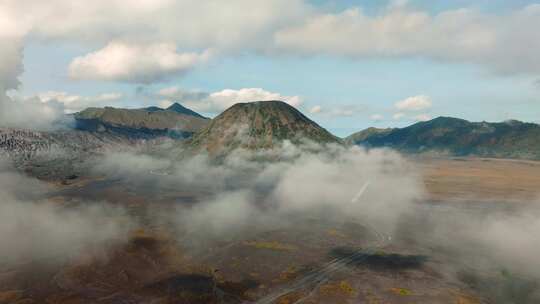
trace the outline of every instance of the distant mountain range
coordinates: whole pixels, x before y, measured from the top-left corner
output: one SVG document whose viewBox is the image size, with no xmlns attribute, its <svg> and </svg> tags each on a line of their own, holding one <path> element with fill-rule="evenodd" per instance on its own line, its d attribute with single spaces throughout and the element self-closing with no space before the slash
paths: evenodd
<svg viewBox="0 0 540 304">
<path fill-rule="evenodd" d="M 93 153 L 127 144 L 132 146 L 143 140 L 156 140 L 160 143 L 162 138 L 170 138 L 184 141 L 177 147 L 187 148 L 193 152 L 205 152 L 216 155 L 224 154 L 236 148 L 256 149 L 271 148 L 286 140 L 296 144 L 305 141 L 320 143 L 341 143 L 364 146 L 370 148 L 387 147 L 406 153 L 417 153 L 447 156 L 471 156 L 528 159 L 540 159 L 540 125 L 512 120 L 500 123 L 472 122 L 461 119 L 446 117 L 441 117 L 402 128 L 390 128 L 386 129 L 370 128 L 354 134 L 342 140 L 333 135 L 293 107 L 281 101 L 259 101 L 247 103 L 237 103 L 213 119 L 209 119 L 179 104 L 174 104 L 166 109 L 151 107 L 139 109 L 99 108 L 89 108 L 73 115 L 76 123 L 75 129 L 65 129 L 58 131 L 39 132 L 30 130 L 0 128 L 0 154 L 15 155 L 21 160 L 31 159 L 38 155 L 61 152 L 75 155 Z"/>
<path fill-rule="evenodd" d="M 370 147 L 387 147 L 408 153 L 427 153 L 439 155 L 468 156 L 528 159 L 540 159 L 540 125 L 512 120 L 498 123 L 478 122 L 471 122 L 461 119 L 446 117 L 439 117 L 429 121 L 420 122 L 404 128 L 384 129 L 370 128 L 351 135 L 344 140 L 348 143 Z"/>
<path fill-rule="evenodd" d="M 157 107 L 151 107 L 140 109 L 124 109 L 108 107 L 102 108 L 89 108 L 74 115 L 76 123 L 76 129 L 87 131 L 113 133 L 135 138 L 152 138 L 160 136 L 166 136 L 176 138 L 185 138 L 190 137 L 196 132 L 202 129 L 209 123 L 209 119 L 176 103 L 165 109 Z"/>
<path fill-rule="evenodd" d="M 213 119 L 209 125 L 194 135 L 189 144 L 197 150 L 204 150 L 212 154 L 221 154 L 239 147 L 248 149 L 271 148 L 285 140 L 289 140 L 293 143 L 298 143 L 305 140 L 321 143 L 340 142 L 341 140 L 308 118 L 297 109 L 282 101 L 259 101 L 247 103 L 237 103 Z"/>
</svg>

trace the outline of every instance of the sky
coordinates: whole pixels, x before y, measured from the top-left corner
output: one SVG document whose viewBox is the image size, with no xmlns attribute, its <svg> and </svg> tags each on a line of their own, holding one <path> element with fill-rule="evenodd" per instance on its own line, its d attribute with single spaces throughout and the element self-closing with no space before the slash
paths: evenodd
<svg viewBox="0 0 540 304">
<path fill-rule="evenodd" d="M 519 0 L 438 1 L 416 0 L 374 1 L 277 0 L 251 1 L 136 0 L 80 1 L 0 0 L 0 40 L 5 47 L 0 52 L 0 120 L 21 125 L 21 117 L 53 120 L 57 112 L 70 113 L 92 106 L 139 107 L 154 105 L 165 107 L 176 101 L 211 118 L 236 102 L 278 99 L 286 101 L 335 134 L 344 137 L 367 127 L 400 127 L 439 116 L 451 116 L 477 121 L 501 121 L 511 119 L 540 123 L 540 41 L 537 30 L 540 26 L 540 2 Z"/>
</svg>

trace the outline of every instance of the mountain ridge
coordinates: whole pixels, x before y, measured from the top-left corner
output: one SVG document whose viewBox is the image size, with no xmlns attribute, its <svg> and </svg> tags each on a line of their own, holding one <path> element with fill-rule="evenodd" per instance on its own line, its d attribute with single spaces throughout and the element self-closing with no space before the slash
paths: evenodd
<svg viewBox="0 0 540 304">
<path fill-rule="evenodd" d="M 432 153 L 456 156 L 471 156 L 526 159 L 540 159 L 540 125 L 513 120 L 502 122 L 472 122 L 462 119 L 442 116 L 425 122 L 419 122 L 404 128 L 386 129 L 365 130 L 352 134 L 344 140 L 349 143 L 369 147 L 387 147 L 409 153 Z"/>
<path fill-rule="evenodd" d="M 100 108 L 88 108 L 74 115 L 76 129 L 94 132 L 107 132 L 119 134 L 130 137 L 151 138 L 162 136 L 177 138 L 187 138 L 205 126 L 209 121 L 209 119 L 176 103 L 165 109 L 157 107 L 151 107 L 139 109 L 128 109 L 108 107 Z"/>
</svg>

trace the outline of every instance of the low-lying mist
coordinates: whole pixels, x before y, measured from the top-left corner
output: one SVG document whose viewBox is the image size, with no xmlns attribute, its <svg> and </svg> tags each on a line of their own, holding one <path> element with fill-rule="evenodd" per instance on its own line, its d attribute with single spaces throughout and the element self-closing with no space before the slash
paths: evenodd
<svg viewBox="0 0 540 304">
<path fill-rule="evenodd" d="M 104 203 L 82 202 L 67 209 L 61 202 L 46 199 L 47 194 L 51 189 L 49 185 L 16 172 L 5 160 L 0 160 L 0 265 L 31 261 L 38 262 L 63 261 L 90 247 L 103 247 L 113 243 L 126 240 L 127 234 L 133 225 L 132 219 L 128 218 L 123 209 Z"/>
<path fill-rule="evenodd" d="M 287 142 L 278 148 L 261 152 L 253 152 L 246 150 L 237 150 L 218 161 L 206 155 L 202 155 L 176 160 L 135 153 L 113 153 L 106 156 L 95 168 L 97 174 L 128 181 L 153 192 L 157 189 L 183 189 L 187 191 L 205 190 L 205 199 L 195 205 L 178 204 L 175 215 L 179 225 L 188 227 L 204 227 L 204 229 L 187 229 L 199 232 L 203 230 L 212 235 L 239 234 L 244 226 L 286 225 L 285 219 L 293 218 L 292 214 L 323 213 L 327 216 L 343 216 L 368 221 L 389 233 L 393 230 L 399 216 L 425 197 L 419 173 L 414 167 L 398 154 L 388 150 L 375 150 L 369 151 L 359 148 L 347 148 L 337 145 L 318 147 L 311 144 L 305 147 L 293 145 Z"/>
<path fill-rule="evenodd" d="M 142 193 L 149 193 L 160 199 L 178 192 L 193 194 L 198 199 L 188 203 L 177 201 L 165 208 L 151 199 L 145 204 L 144 221 L 125 211 L 124 206 L 107 203 L 84 203 L 68 208 L 43 199 L 48 190 L 43 184 L 14 172 L 4 164 L 0 172 L 0 191 L 3 199 L 0 208 L 0 257 L 29 256 L 37 258 L 62 251 L 64 255 L 74 254 L 76 249 L 89 244 L 105 246 L 109 243 L 125 240 L 128 233 L 137 223 L 146 222 L 170 228 L 179 245 L 187 250 L 203 250 L 208 242 L 247 239 L 260 232 L 278 229 L 294 229 L 297 219 L 308 216 L 339 221 L 352 220 L 376 229 L 391 243 L 425 255 L 446 265 L 439 270 L 460 278 L 465 271 L 481 276 L 496 277 L 505 274 L 538 282 L 540 275 L 538 256 L 540 249 L 540 208 L 537 202 L 528 202 L 509 210 L 485 203 L 430 203 L 423 183 L 421 171 L 409 160 L 394 151 L 330 145 L 319 146 L 311 143 L 297 146 L 286 142 L 274 149 L 262 151 L 237 150 L 218 160 L 206 155 L 178 158 L 176 154 L 170 157 L 140 151 L 107 153 L 95 162 L 91 173 L 125 184 Z M 523 303 L 540 296 L 532 289 Z M 506 293 L 496 298 L 502 304 L 512 294 Z"/>
<path fill-rule="evenodd" d="M 428 202 L 421 174 L 414 164 L 395 152 L 388 150 L 367 150 L 357 147 L 345 147 L 337 145 L 318 146 L 313 144 L 298 146 L 286 142 L 281 146 L 272 150 L 254 152 L 246 150 L 237 150 L 217 162 L 210 157 L 202 155 L 176 160 L 135 153 L 107 155 L 96 170 L 102 174 L 128 180 L 146 187 L 175 187 L 179 189 L 205 189 L 211 193 L 196 205 L 178 205 L 174 215 L 169 215 L 177 224 L 201 237 L 207 235 L 218 236 L 242 234 L 244 228 L 284 226 L 297 214 L 318 213 L 330 217 L 345 217 L 368 223 L 389 236 L 398 238 L 407 232 L 406 238 L 429 244 L 431 248 L 440 247 L 469 256 L 473 259 L 486 261 L 492 259 L 505 268 L 540 276 L 540 265 L 535 254 L 540 251 L 540 209 L 535 202 L 524 203 L 510 211 L 485 202 L 467 205 L 451 203 L 445 204 L 432 204 Z"/>
<path fill-rule="evenodd" d="M 503 273 L 510 273 L 515 277 L 540 280 L 540 265 L 537 254 L 540 250 L 540 209 L 537 202 L 527 202 L 509 209 L 489 202 L 453 203 L 429 203 L 421 173 L 412 162 L 390 150 L 365 150 L 361 148 L 330 145 L 322 147 L 311 144 L 302 147 L 286 143 L 279 148 L 262 152 L 237 150 L 218 162 L 209 157 L 200 155 L 176 161 L 138 154 L 108 155 L 100 168 L 102 173 L 127 179 L 135 183 L 183 189 L 211 189 L 211 195 L 194 205 L 178 205 L 174 212 L 166 215 L 168 222 L 175 224 L 184 237 L 195 239 L 202 245 L 207 238 L 244 238 L 261 231 L 292 226 L 298 215 L 316 215 L 325 218 L 354 220 L 373 227 L 395 243 L 404 244 L 449 263 L 450 274 L 459 276 L 464 270 L 483 276 L 496 277 Z M 499 299 L 508 299 L 507 294 Z"/>
</svg>

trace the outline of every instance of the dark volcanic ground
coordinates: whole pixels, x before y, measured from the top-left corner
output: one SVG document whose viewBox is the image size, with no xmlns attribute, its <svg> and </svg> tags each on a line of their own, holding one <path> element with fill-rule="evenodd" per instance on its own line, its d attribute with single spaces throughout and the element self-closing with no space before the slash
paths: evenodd
<svg viewBox="0 0 540 304">
<path fill-rule="evenodd" d="M 208 189 L 185 189 L 149 184 L 145 187 L 120 179 L 75 176 L 61 182 L 48 194 L 49 199 L 65 206 L 75 206 L 87 201 L 106 201 L 126 208 L 131 216 L 138 220 L 127 242 L 113 243 L 106 249 L 89 246 L 67 260 L 57 259 L 53 256 L 40 260 L 30 260 L 14 265 L 0 265 L 0 303 L 28 304 L 35 303 L 232 303 L 439 303 L 471 304 L 482 303 L 537 303 L 539 286 L 537 281 L 501 270 L 497 267 L 477 269 L 475 261 L 484 257 L 471 256 L 469 260 L 459 257 L 436 241 L 430 242 L 428 233 L 419 242 L 417 234 L 413 238 L 409 231 L 422 231 L 426 215 L 447 213 L 452 215 L 499 212 L 507 207 L 496 208 L 483 202 L 444 204 L 440 202 L 419 202 L 424 213 L 404 217 L 400 233 L 390 236 L 369 222 L 354 220 L 345 216 L 337 218 L 327 216 L 323 213 L 305 214 L 292 214 L 278 226 L 253 225 L 241 233 L 204 238 L 196 231 L 183 230 L 162 219 L 159 215 L 170 213 L 179 205 L 193 205 L 213 195 Z"/>
<path fill-rule="evenodd" d="M 444 269 L 445 257 L 436 255 L 431 250 L 417 247 L 406 239 L 391 239 L 368 224 L 345 220 L 327 219 L 319 214 L 298 216 L 287 225 L 269 230 L 254 226 L 251 232 L 229 238 L 198 240 L 196 231 L 192 238 L 187 231 L 171 231 L 166 224 L 152 222 L 151 210 L 166 210 L 177 204 L 192 204 L 209 193 L 168 189 L 153 197 L 152 191 L 132 187 L 122 180 L 99 180 L 75 181 L 50 194 L 52 199 L 67 204 L 76 204 L 79 199 L 103 200 L 127 206 L 132 214 L 140 219 L 141 226 L 134 230 L 128 243 L 114 246 L 104 255 L 87 247 L 82 255 L 58 264 L 52 256 L 50 261 L 29 261 L 14 268 L 2 268 L 0 274 L 0 303 L 274 303 L 483 303 L 482 295 Z"/>
</svg>

